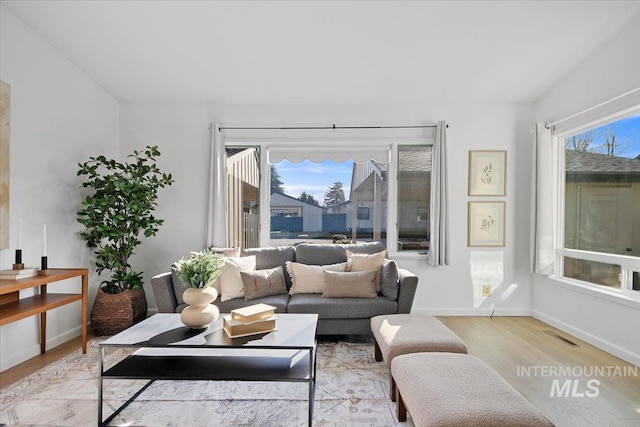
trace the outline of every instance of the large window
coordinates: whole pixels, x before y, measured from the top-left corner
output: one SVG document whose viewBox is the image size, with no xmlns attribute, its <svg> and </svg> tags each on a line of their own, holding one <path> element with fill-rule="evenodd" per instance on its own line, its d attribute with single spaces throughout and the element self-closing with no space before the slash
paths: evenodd
<svg viewBox="0 0 640 427">
<path fill-rule="evenodd" d="M 229 244 L 234 246 L 253 247 L 264 245 L 284 245 L 306 242 L 328 243 L 338 240 L 356 242 L 380 241 L 393 251 L 425 253 L 429 247 L 430 214 L 429 210 L 431 164 L 431 145 L 397 145 L 393 144 L 374 148 L 358 147 L 344 153 L 341 157 L 352 157 L 346 160 L 331 160 L 325 151 L 316 148 L 299 155 L 297 150 L 289 159 L 287 148 L 271 151 L 272 147 L 227 146 L 227 233 Z M 260 205 L 269 207 L 260 213 Z M 261 167 L 261 158 L 266 166 Z"/>
<path fill-rule="evenodd" d="M 349 160 L 342 162 L 326 160 L 316 162 L 306 159 L 301 162 L 293 162 L 285 159 L 270 165 L 270 208 L 271 212 L 270 225 L 270 238 L 272 246 L 305 242 L 329 243 L 335 241 L 361 242 L 366 241 L 381 241 L 386 244 L 387 232 L 387 173 L 388 163 L 371 160 L 360 162 Z M 284 216 L 283 212 L 292 213 Z"/>
<path fill-rule="evenodd" d="M 563 247 L 559 260 L 563 277 L 623 291 L 640 290 L 640 178 L 640 115 L 637 114 L 570 134 L 562 138 L 564 150 L 564 184 Z"/>
</svg>

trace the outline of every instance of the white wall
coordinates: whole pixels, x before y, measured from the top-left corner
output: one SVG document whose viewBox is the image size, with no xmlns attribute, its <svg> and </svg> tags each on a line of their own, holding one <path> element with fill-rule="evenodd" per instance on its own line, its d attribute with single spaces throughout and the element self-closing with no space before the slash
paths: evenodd
<svg viewBox="0 0 640 427">
<path fill-rule="evenodd" d="M 633 303 L 614 298 L 606 298 L 594 292 L 588 292 L 572 286 L 563 286 L 556 281 L 534 274 L 532 281 L 533 308 L 535 317 L 569 332 L 578 337 L 632 363 L 640 366 L 640 342 L 637 326 L 640 321 L 640 303 Z M 640 37 L 640 27 L 636 24 L 604 47 L 590 59 L 564 78 L 553 87 L 537 103 L 535 107 L 536 121 L 554 121 L 577 113 L 640 86 L 640 55 L 637 54 Z"/>
<path fill-rule="evenodd" d="M 18 220 L 22 218 L 22 238 L 23 260 L 27 266 L 39 266 L 42 249 L 42 225 L 47 224 L 47 252 L 50 267 L 93 267 L 90 262 L 89 253 L 78 234 L 80 228 L 75 215 L 81 199 L 80 182 L 76 177 L 77 163 L 86 159 L 90 155 L 105 154 L 114 156 L 118 154 L 119 105 L 116 100 L 20 21 L 5 6 L 0 6 L 0 79 L 11 85 L 10 237 L 11 248 L 0 251 L 0 269 L 11 269 L 17 238 Z M 40 353 L 38 316 L 34 316 L 0 327 L 0 370 L 4 370 Z M 80 334 L 81 303 L 74 303 L 48 312 L 47 320 L 48 349 Z M 50 285 L 49 291 L 76 292 L 80 291 L 80 280 L 74 279 Z M 92 301 L 98 285 L 96 274 L 90 274 L 90 296 Z M 21 296 L 31 295 L 31 290 L 21 292 Z"/>
<path fill-rule="evenodd" d="M 132 264 L 145 271 L 146 290 L 150 308 L 156 307 L 149 281 L 151 275 L 167 271 L 173 261 L 203 247 L 207 184 L 207 172 L 210 140 L 208 128 L 210 121 L 225 125 L 324 125 L 338 122 L 343 125 L 433 124 L 442 118 L 451 125 L 448 130 L 452 237 L 452 261 L 449 267 L 429 268 L 423 259 L 400 259 L 400 265 L 418 274 L 420 278 L 414 308 L 415 312 L 430 312 L 442 314 L 491 314 L 490 302 L 495 302 L 496 315 L 517 314 L 530 315 L 530 295 L 528 265 L 529 155 L 528 144 L 532 120 L 532 107 L 527 105 L 483 104 L 440 104 L 372 106 L 368 105 L 302 106 L 224 106 L 133 103 L 122 103 L 121 108 L 120 150 L 123 155 L 147 144 L 158 144 L 162 153 L 159 166 L 174 175 L 175 185 L 160 192 L 158 216 L 166 220 L 157 237 L 144 240 Z M 469 149 L 503 149 L 508 151 L 508 182 L 506 198 L 496 198 L 507 202 L 507 246 L 500 249 L 472 250 L 466 246 L 468 153 Z M 475 301 L 471 275 L 472 268 L 480 274 L 476 284 L 487 279 L 500 288 L 490 301 Z M 511 286 L 509 297 L 502 292 Z M 474 308 L 482 302 L 482 308 Z"/>
</svg>

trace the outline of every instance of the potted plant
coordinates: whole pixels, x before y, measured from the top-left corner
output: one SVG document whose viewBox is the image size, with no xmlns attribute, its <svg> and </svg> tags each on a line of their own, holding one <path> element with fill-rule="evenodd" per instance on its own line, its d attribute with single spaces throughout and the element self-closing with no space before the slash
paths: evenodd
<svg viewBox="0 0 640 427">
<path fill-rule="evenodd" d="M 336 244 L 348 244 L 352 243 L 351 240 L 348 239 L 346 235 L 342 234 L 336 234 L 332 236 L 333 243 Z"/>
<path fill-rule="evenodd" d="M 82 203 L 82 209 L 77 212 L 78 220 L 86 229 L 80 234 L 96 257 L 96 272 L 99 274 L 106 270 L 111 272 L 110 280 L 104 280 L 98 290 L 91 314 L 91 325 L 96 335 L 112 335 L 145 318 L 147 305 L 144 293 L 142 272 L 133 271 L 129 261 L 135 249 L 141 242 L 139 238 L 141 234 L 147 237 L 156 235 L 163 220 L 152 215 L 157 205 L 157 191 L 174 183 L 171 174 L 161 173 L 156 164 L 156 158 L 161 156 L 157 146 L 147 146 L 144 151 L 135 151 L 127 157 L 130 161 L 122 163 L 104 156 L 90 157 L 87 162 L 79 163 L 77 175 L 85 178 L 81 187 L 91 190 Z"/>
<path fill-rule="evenodd" d="M 183 294 L 183 300 L 187 305 L 181 313 L 181 319 L 184 324 L 195 329 L 205 328 L 219 317 L 219 311 L 217 307 L 211 304 L 217 297 L 217 291 L 215 287 L 211 286 L 220 275 L 224 264 L 223 256 L 206 249 L 200 252 L 192 252 L 190 258 L 178 260 L 175 264 L 178 276 L 187 288 Z"/>
</svg>

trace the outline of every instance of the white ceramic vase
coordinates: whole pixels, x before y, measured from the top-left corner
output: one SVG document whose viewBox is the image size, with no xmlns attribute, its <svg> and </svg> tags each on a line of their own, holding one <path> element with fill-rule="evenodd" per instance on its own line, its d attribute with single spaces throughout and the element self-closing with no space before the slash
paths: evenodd
<svg viewBox="0 0 640 427">
<path fill-rule="evenodd" d="M 205 288 L 187 288 L 183 295 L 183 300 L 188 305 L 181 313 L 181 321 L 186 325 L 194 329 L 201 329 L 205 328 L 219 318 L 219 310 L 216 306 L 211 304 L 217 297 L 217 290 L 212 286 Z"/>
</svg>

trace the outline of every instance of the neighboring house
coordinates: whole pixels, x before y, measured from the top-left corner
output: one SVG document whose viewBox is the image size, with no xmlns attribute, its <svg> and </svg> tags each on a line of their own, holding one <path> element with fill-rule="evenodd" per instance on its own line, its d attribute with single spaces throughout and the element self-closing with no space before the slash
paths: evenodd
<svg viewBox="0 0 640 427">
<path fill-rule="evenodd" d="M 640 160 L 589 152 L 578 151 L 567 149 L 565 153 L 566 171 L 565 204 L 565 247 L 575 249 L 633 256 L 640 255 L 640 217 L 630 213 L 640 211 Z M 575 263 L 568 262 L 569 258 L 565 260 L 565 268 L 579 268 Z M 612 283 L 619 283 L 616 272 L 612 270 Z M 607 278 L 602 278 L 603 284 L 607 283 Z"/>
<path fill-rule="evenodd" d="M 351 224 L 352 234 L 352 240 L 356 241 L 356 230 L 371 230 L 373 241 L 383 241 L 382 233 L 386 231 L 387 203 L 387 164 L 373 160 L 366 162 L 354 162 L 349 199 L 351 203 L 350 218 L 346 221 Z"/>
<path fill-rule="evenodd" d="M 227 155 L 226 162 L 226 180 L 227 202 L 226 210 L 227 222 L 227 240 L 230 247 L 259 247 L 259 187 L 260 183 L 259 154 L 256 148 L 236 149 L 230 148 L 225 151 Z"/>
<path fill-rule="evenodd" d="M 430 197 L 431 175 L 431 151 L 418 147 L 405 146 L 400 151 L 398 162 L 398 223 L 399 249 L 416 249 L 428 247 L 429 231 L 429 214 L 428 210 Z M 387 211 L 387 164 L 371 160 L 363 163 L 354 163 L 351 186 L 350 205 L 344 209 L 350 219 L 352 228 L 373 230 L 373 240 L 382 240 L 382 234 L 386 233 Z"/>
<path fill-rule="evenodd" d="M 322 219 L 324 211 L 323 207 L 318 206 L 304 202 L 298 199 L 279 192 L 272 192 L 270 204 L 271 206 L 271 232 L 283 231 L 290 232 L 323 232 Z"/>
<path fill-rule="evenodd" d="M 565 222 L 565 239 L 571 248 L 627 255 L 637 255 L 640 251 L 640 219 L 634 219 L 630 213 L 640 211 L 640 158 L 632 159 L 589 152 L 566 150 Z"/>
</svg>

